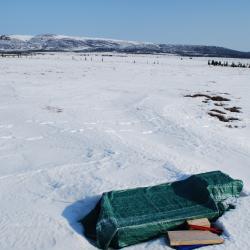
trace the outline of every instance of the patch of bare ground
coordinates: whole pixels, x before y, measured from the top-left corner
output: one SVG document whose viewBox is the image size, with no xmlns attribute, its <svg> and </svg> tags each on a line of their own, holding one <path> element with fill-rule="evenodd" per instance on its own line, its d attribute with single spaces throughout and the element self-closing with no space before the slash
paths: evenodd
<svg viewBox="0 0 250 250">
<path fill-rule="evenodd" d="M 232 101 L 231 100 L 221 95 L 229 95 L 231 94 L 224 92 L 226 93 L 213 94 L 211 93 L 207 94 L 208 92 L 207 90 L 205 94 L 201 93 L 191 94 L 185 95 L 184 97 L 198 98 L 200 97 L 205 98 L 201 101 L 204 103 L 209 103 L 213 102 L 214 106 L 219 107 L 223 107 L 224 109 L 223 111 L 218 109 L 214 108 L 208 111 L 208 115 L 216 118 L 220 121 L 224 123 L 229 123 L 235 121 L 241 121 L 240 119 L 236 117 L 232 117 L 228 115 L 227 111 L 235 113 L 242 113 L 240 107 L 232 106 L 234 107 L 227 107 L 229 106 L 228 102 Z M 226 125 L 226 127 L 231 128 L 239 128 L 239 126 L 237 125 Z"/>
<path fill-rule="evenodd" d="M 241 111 L 241 107 L 237 107 L 233 106 L 235 107 L 230 107 L 226 108 L 226 106 L 224 109 L 231 112 L 237 113 L 241 113 L 240 109 Z"/>
<path fill-rule="evenodd" d="M 241 120 L 239 118 L 231 117 L 225 117 L 224 115 L 210 112 L 208 112 L 208 116 L 209 114 L 210 116 L 218 118 L 220 121 L 225 122 L 237 121 Z"/>
<path fill-rule="evenodd" d="M 198 97 L 204 97 L 208 99 L 206 100 L 219 101 L 230 101 L 230 99 L 217 95 L 212 96 L 205 94 L 197 93 L 199 94 L 189 95 L 185 95 L 185 97 L 197 98 Z"/>
<path fill-rule="evenodd" d="M 221 114 L 226 114 L 226 113 L 220 110 L 216 109 L 212 109 L 209 111 L 215 112 Z"/>
</svg>

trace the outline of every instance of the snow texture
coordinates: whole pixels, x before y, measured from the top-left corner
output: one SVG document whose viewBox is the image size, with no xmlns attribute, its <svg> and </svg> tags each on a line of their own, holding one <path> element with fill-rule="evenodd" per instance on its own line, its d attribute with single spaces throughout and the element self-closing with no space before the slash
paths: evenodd
<svg viewBox="0 0 250 250">
<path fill-rule="evenodd" d="M 113 190 L 152 185 L 179 180 L 193 174 L 214 170 L 221 170 L 235 178 L 243 179 L 245 185 L 243 194 L 235 208 L 219 219 L 218 224 L 224 228 L 225 244 L 203 249 L 249 249 L 250 215 L 250 100 L 250 70 L 241 68 L 208 67 L 206 58 L 193 59 L 168 56 L 109 54 L 91 54 L 52 53 L 18 58 L 0 58 L 0 157 L 1 161 L 0 174 L 0 250 L 42 250 L 95 249 L 82 234 L 82 228 L 77 221 L 92 209 L 103 192 Z M 164 237 L 127 248 L 132 250 L 149 249 L 168 249 Z M 239 120 L 226 123 L 208 115 L 211 109 L 216 109 L 226 112 L 227 116 L 239 118 Z M 197 93 L 222 96 L 231 100 L 227 102 L 206 101 L 204 97 L 191 98 L 183 96 Z M 233 113 L 223 108 L 235 106 L 240 107 L 241 113 Z"/>
</svg>

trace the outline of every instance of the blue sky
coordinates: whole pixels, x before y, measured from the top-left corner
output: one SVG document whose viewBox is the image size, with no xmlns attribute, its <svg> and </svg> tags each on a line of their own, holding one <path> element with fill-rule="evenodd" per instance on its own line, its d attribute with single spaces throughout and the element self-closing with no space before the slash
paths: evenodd
<svg viewBox="0 0 250 250">
<path fill-rule="evenodd" d="M 159 43 L 192 44 L 217 45 L 245 51 L 250 51 L 250 0 L 1 0 L 0 29 L 0 34 L 38 34 L 47 33 L 84 36 L 122 39 L 155 42 Z"/>
</svg>

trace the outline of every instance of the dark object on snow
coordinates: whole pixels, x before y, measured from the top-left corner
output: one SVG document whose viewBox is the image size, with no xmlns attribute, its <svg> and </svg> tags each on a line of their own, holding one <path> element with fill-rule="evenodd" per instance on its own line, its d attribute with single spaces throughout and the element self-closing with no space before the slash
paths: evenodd
<svg viewBox="0 0 250 250">
<path fill-rule="evenodd" d="M 239 121 L 241 120 L 238 118 L 232 117 L 228 117 L 228 118 L 220 114 L 217 114 L 212 112 L 208 112 L 208 116 L 209 114 L 210 116 L 218 118 L 220 121 L 224 122 Z"/>
<path fill-rule="evenodd" d="M 216 109 L 212 109 L 209 111 L 215 112 L 221 114 L 226 114 L 226 113 L 220 110 Z"/>
<path fill-rule="evenodd" d="M 226 110 L 232 112 L 241 113 L 240 109 L 242 108 L 239 107 L 232 107 L 228 108 L 223 108 Z"/>
<path fill-rule="evenodd" d="M 206 94 L 202 94 L 198 93 L 199 94 L 190 95 L 186 95 L 183 97 L 190 97 L 192 98 L 203 97 L 207 98 L 207 102 L 208 100 L 217 101 L 230 101 L 230 99 L 220 96 L 211 96 Z"/>
<path fill-rule="evenodd" d="M 108 247 L 119 248 L 134 244 L 154 238 L 166 233 L 168 230 L 172 230 L 181 225 L 188 219 L 208 218 L 210 220 L 216 219 L 224 213 L 229 207 L 227 200 L 234 197 L 238 197 L 243 187 L 243 182 L 240 180 L 235 180 L 220 171 L 216 171 L 194 175 L 184 180 L 150 187 L 138 188 L 128 190 L 112 191 L 104 194 L 96 206 L 81 222 L 85 229 L 85 236 L 96 241 L 96 245 L 102 249 L 107 249 Z"/>
</svg>

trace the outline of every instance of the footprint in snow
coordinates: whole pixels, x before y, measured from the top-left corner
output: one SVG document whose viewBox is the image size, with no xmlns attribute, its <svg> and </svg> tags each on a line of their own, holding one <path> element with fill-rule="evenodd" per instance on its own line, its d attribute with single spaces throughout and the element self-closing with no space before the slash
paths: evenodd
<svg viewBox="0 0 250 250">
<path fill-rule="evenodd" d="M 105 149 L 104 152 L 104 157 L 114 155 L 115 153 L 113 150 L 109 149 Z"/>
<path fill-rule="evenodd" d="M 93 156 L 93 149 L 87 149 L 87 154 L 86 154 L 88 158 L 92 158 Z"/>
</svg>

